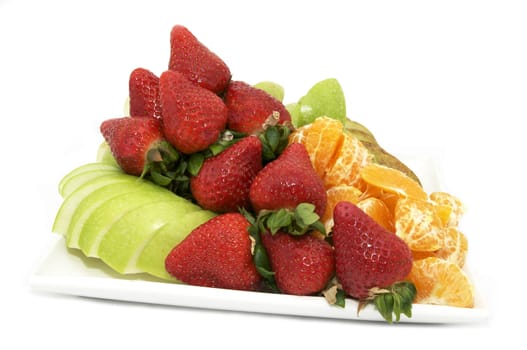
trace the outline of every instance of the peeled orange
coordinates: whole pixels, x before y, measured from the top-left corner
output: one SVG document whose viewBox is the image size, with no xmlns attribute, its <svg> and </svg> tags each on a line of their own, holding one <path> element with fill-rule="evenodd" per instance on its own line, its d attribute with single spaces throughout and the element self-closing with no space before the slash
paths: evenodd
<svg viewBox="0 0 527 350">
<path fill-rule="evenodd" d="M 360 177 L 369 185 L 397 195 L 401 197 L 405 197 L 423 200 L 427 200 L 428 196 L 421 186 L 414 180 L 401 171 L 396 169 L 373 163 L 366 165 L 360 169 Z"/>
<path fill-rule="evenodd" d="M 387 230 L 391 232 L 395 232 L 394 225 L 394 221 L 393 214 L 385 203 L 381 200 L 377 198 L 373 197 L 369 197 L 358 202 L 357 206 Z"/>
<path fill-rule="evenodd" d="M 457 226 L 461 217 L 465 213 L 465 208 L 461 200 L 450 193 L 437 191 L 430 193 L 429 197 L 431 201 L 437 205 L 438 209 L 442 214 L 441 216 L 446 226 Z"/>
<path fill-rule="evenodd" d="M 413 266 L 408 278 L 415 285 L 417 293 L 414 303 L 445 305 L 470 308 L 474 306 L 474 292 L 473 287 L 467 275 L 457 264 L 435 257 L 430 257 L 423 259 L 414 261 Z"/>
<path fill-rule="evenodd" d="M 312 165 L 323 181 L 326 188 L 329 188 L 340 185 L 348 185 L 358 187 L 360 179 L 359 170 L 371 161 L 371 155 L 365 146 L 356 138 L 344 132 L 344 127 L 341 122 L 328 117 L 323 116 L 315 119 L 312 123 L 301 127 L 291 134 L 289 141 L 291 143 L 295 142 L 301 143 L 305 146 L 310 158 Z"/>
<path fill-rule="evenodd" d="M 428 257 L 437 257 L 456 264 L 461 268 L 464 266 L 468 249 L 468 241 L 465 235 L 456 228 L 452 227 L 445 228 L 444 237 L 444 243 L 442 248 L 432 252 L 420 252 L 416 251 L 412 252 L 414 260 L 422 259 Z"/>
<path fill-rule="evenodd" d="M 435 251 L 443 247 L 444 241 L 444 234 L 443 225 L 433 205 L 427 201 L 409 198 L 402 198 L 397 201 L 394 214 L 396 234 L 406 242 L 411 250 L 416 251 Z"/>
</svg>

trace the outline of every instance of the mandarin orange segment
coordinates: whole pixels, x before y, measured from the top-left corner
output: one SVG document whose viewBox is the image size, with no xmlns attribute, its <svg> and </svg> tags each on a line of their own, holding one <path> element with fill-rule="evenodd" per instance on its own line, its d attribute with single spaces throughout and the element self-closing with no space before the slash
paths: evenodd
<svg viewBox="0 0 527 350">
<path fill-rule="evenodd" d="M 323 178 L 327 167 L 338 147 L 341 141 L 344 125 L 339 121 L 326 117 L 317 117 L 313 123 L 298 128 L 289 138 L 289 143 L 302 143 L 306 148 L 313 166 L 318 175 Z"/>
<path fill-rule="evenodd" d="M 407 198 L 402 198 L 397 201 L 394 214 L 395 222 L 395 231 L 398 236 L 406 242 L 411 250 L 416 251 L 435 251 L 443 247 L 444 241 L 444 231 L 442 223 L 435 209 L 434 205 L 426 201 Z"/>
<path fill-rule="evenodd" d="M 313 123 L 298 128 L 289 138 L 289 143 L 301 143 L 305 146 L 310 158 L 312 164 L 317 173 L 323 180 L 325 187 L 329 188 L 340 185 L 349 185 L 357 187 L 360 183 L 359 169 L 371 162 L 371 156 L 368 150 L 357 138 L 344 132 L 344 127 L 341 122 L 328 117 L 323 116 L 315 119 Z"/>
<path fill-rule="evenodd" d="M 313 165 L 318 175 L 323 178 L 330 162 L 340 144 L 343 133 L 343 126 L 341 122 L 327 117 L 319 117 L 311 125 L 304 142 L 305 147 L 309 154 Z"/>
<path fill-rule="evenodd" d="M 468 249 L 468 241 L 465 235 L 460 231 L 456 228 L 452 227 L 446 228 L 444 246 L 437 253 L 436 251 L 436 256 L 457 264 L 461 268 L 464 266 Z"/>
<path fill-rule="evenodd" d="M 363 183 L 360 184 L 365 186 L 361 190 L 363 191 L 360 198 L 361 200 L 369 198 L 376 198 L 381 200 L 387 207 L 392 215 L 394 214 L 396 204 L 400 197 L 393 193 L 387 192 L 377 187 Z"/>
<path fill-rule="evenodd" d="M 442 223 L 444 227 L 446 227 L 450 226 L 451 220 L 452 211 L 452 207 L 445 205 L 435 203 L 435 209 L 437 214 L 441 220 Z"/>
<path fill-rule="evenodd" d="M 371 155 L 365 146 L 356 138 L 345 133 L 344 132 L 341 144 L 340 144 L 332 160 L 328 165 L 327 171 L 323 180 L 327 188 L 338 185 L 345 184 L 361 188 L 360 182 L 361 180 L 359 173 L 362 168 L 371 162 Z"/>
<path fill-rule="evenodd" d="M 448 227 L 445 231 L 444 240 L 444 244 L 442 248 L 433 252 L 425 252 L 413 251 L 412 253 L 414 261 L 415 260 L 423 259 L 429 257 L 437 257 L 456 264 L 461 268 L 464 266 L 468 249 L 468 241 L 465 235 L 457 229 L 453 227 Z"/>
<path fill-rule="evenodd" d="M 413 266 L 408 278 L 415 285 L 417 293 L 414 303 L 444 305 L 470 308 L 474 306 L 474 292 L 473 287 L 466 274 L 457 264 L 435 257 L 431 257 L 420 260 L 413 261 Z"/>
<path fill-rule="evenodd" d="M 339 185 L 331 188 L 326 191 L 327 197 L 327 203 L 326 210 L 321 220 L 324 224 L 327 232 L 329 232 L 333 226 L 333 211 L 336 205 L 337 204 L 342 201 L 346 201 L 355 204 L 359 202 L 359 198 L 361 195 L 361 191 L 353 186 L 343 185 Z"/>
<path fill-rule="evenodd" d="M 381 200 L 373 197 L 369 197 L 358 202 L 357 206 L 372 218 L 379 224 L 383 227 L 390 232 L 395 232 L 393 215 L 385 203 Z"/>
<path fill-rule="evenodd" d="M 394 193 L 401 197 L 405 197 L 423 200 L 427 200 L 428 196 L 421 186 L 414 180 L 399 170 L 373 163 L 366 165 L 360 169 L 360 177 L 368 184 L 379 188 L 387 192 Z"/>
<path fill-rule="evenodd" d="M 308 133 L 312 126 L 312 124 L 307 124 L 295 130 L 289 137 L 289 144 L 294 143 L 300 143 L 304 144 L 306 138 Z"/>
<path fill-rule="evenodd" d="M 448 214 L 449 215 L 443 214 L 444 218 L 443 219 L 447 226 L 457 226 L 461 218 L 465 212 L 465 208 L 464 205 L 460 199 L 449 193 L 445 192 L 438 191 L 436 192 L 432 192 L 429 196 L 430 200 L 438 206 L 438 208 L 449 208 L 450 210 Z M 441 210 L 447 211 L 447 209 L 443 209 Z"/>
</svg>

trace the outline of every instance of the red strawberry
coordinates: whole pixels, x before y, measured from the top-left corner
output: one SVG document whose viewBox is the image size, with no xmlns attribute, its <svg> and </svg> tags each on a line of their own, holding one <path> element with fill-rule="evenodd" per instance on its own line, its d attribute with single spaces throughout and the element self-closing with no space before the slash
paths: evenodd
<svg viewBox="0 0 527 350">
<path fill-rule="evenodd" d="M 330 244 L 323 240 L 314 237 L 308 234 L 300 236 L 295 236 L 280 231 L 275 234 L 265 233 L 261 236 L 263 244 L 269 257 L 271 267 L 275 274 L 274 277 L 278 288 L 284 293 L 298 295 L 310 295 L 320 292 L 326 285 L 334 273 L 335 263 L 333 250 Z"/>
<path fill-rule="evenodd" d="M 256 213 L 263 209 L 275 210 L 282 208 L 294 210 L 299 203 L 310 203 L 315 205 L 315 212 L 321 217 L 325 210 L 327 202 L 327 198 L 323 183 L 313 168 L 308 154 L 303 144 L 293 143 L 284 150 L 277 159 L 267 164 L 258 174 L 251 185 L 250 190 L 250 198 L 252 206 Z"/>
<path fill-rule="evenodd" d="M 196 228 L 179 244 L 169 253 L 165 261 L 166 270 L 172 275 L 181 281 L 192 285 L 243 290 L 257 290 L 260 282 L 260 277 L 254 265 L 251 250 L 251 242 L 248 231 L 250 224 L 244 216 L 239 213 L 226 213 L 213 218 Z"/>
<path fill-rule="evenodd" d="M 201 168 L 197 176 L 191 178 L 190 186 L 192 194 L 201 207 L 217 212 L 230 212 L 236 211 L 240 208 L 250 209 L 249 192 L 249 187 L 257 173 L 262 169 L 262 145 L 259 139 L 255 136 L 248 136 L 237 142 L 219 154 L 211 158 L 206 159 Z"/>
<path fill-rule="evenodd" d="M 186 28 L 180 25 L 176 25 L 171 29 L 170 42 L 171 50 L 169 64 L 169 69 L 180 72 L 186 76 L 189 80 L 196 84 L 217 94 L 221 93 L 226 87 L 231 77 L 230 71 L 226 64 L 216 54 L 211 51 L 204 45 Z"/>
<path fill-rule="evenodd" d="M 232 81 L 228 87 L 225 96 L 225 102 L 229 110 L 228 124 L 228 128 L 234 131 L 251 134 L 257 133 L 263 129 L 263 126 L 270 116 L 277 112 L 279 117 L 278 123 L 283 124 L 291 121 L 290 114 L 281 102 L 263 90 L 255 88 L 244 82 L 240 81 Z"/>
<path fill-rule="evenodd" d="M 333 241 L 335 250 L 337 278 L 342 285 L 345 292 L 355 298 L 360 299 L 368 298 L 371 289 L 375 287 L 382 288 L 388 288 L 396 282 L 404 280 L 412 268 L 412 257 L 411 252 L 406 243 L 394 234 L 386 230 L 355 205 L 348 202 L 341 202 L 336 205 L 334 213 Z"/>
<path fill-rule="evenodd" d="M 160 122 L 158 119 L 143 117 L 132 118 L 127 117 L 106 120 L 101 124 L 100 129 L 102 134 L 109 145 L 112 153 L 117 162 L 124 172 L 137 176 L 141 175 L 147 163 L 149 151 L 160 146 L 164 139 L 162 134 Z"/>
<path fill-rule="evenodd" d="M 143 68 L 137 68 L 130 73 L 129 84 L 130 112 L 131 117 L 142 116 L 157 118 L 161 118 L 161 107 L 159 97 L 159 78 L 152 72 Z"/>
<path fill-rule="evenodd" d="M 166 139 L 177 149 L 183 153 L 189 154 L 204 150 L 217 141 L 227 122 L 227 109 L 221 98 L 210 91 L 193 84 L 181 73 L 173 71 L 165 71 L 160 78 L 160 98 L 162 106 L 163 122 L 163 131 Z"/>
</svg>

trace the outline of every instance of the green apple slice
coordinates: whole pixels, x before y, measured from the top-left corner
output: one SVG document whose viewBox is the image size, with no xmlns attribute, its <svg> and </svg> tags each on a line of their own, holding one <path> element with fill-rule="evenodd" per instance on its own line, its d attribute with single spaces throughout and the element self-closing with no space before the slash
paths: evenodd
<svg viewBox="0 0 527 350">
<path fill-rule="evenodd" d="M 116 271 L 125 274 L 142 272 L 137 266 L 136 262 L 148 241 L 156 234 L 157 230 L 171 222 L 178 220 L 186 214 L 195 211 L 201 210 L 201 208 L 189 202 L 185 203 L 181 202 L 167 201 L 157 201 L 144 205 L 126 213 L 116 222 L 111 226 L 101 239 L 98 249 L 97 254 L 99 258 Z"/>
<path fill-rule="evenodd" d="M 90 167 L 86 166 L 81 167 L 74 170 L 75 173 L 69 173 L 60 181 L 59 186 L 59 191 L 60 195 L 64 198 L 66 197 L 78 187 L 94 178 L 104 174 L 117 173 L 123 173 L 120 169 L 110 165 L 101 163 L 89 163 Z M 79 168 L 83 168 L 82 170 Z"/>
<path fill-rule="evenodd" d="M 136 179 L 133 181 L 124 181 L 117 183 L 113 183 L 102 187 L 94 191 L 85 197 L 77 206 L 71 214 L 68 229 L 67 227 L 66 242 L 67 246 L 71 248 L 80 248 L 79 243 L 79 238 L 85 221 L 89 218 L 93 211 L 110 199 L 126 194 L 138 191 L 141 191 L 142 187 L 137 184 L 138 180 Z M 181 200 L 185 200 L 182 197 Z"/>
<path fill-rule="evenodd" d="M 306 124 L 303 119 L 303 116 L 300 111 L 300 104 L 298 103 L 291 103 L 286 105 L 286 108 L 290 114 L 291 118 L 291 121 L 294 127 L 299 127 L 305 124 Z"/>
<path fill-rule="evenodd" d="M 150 240 L 146 244 L 137 261 L 137 268 L 142 271 L 163 279 L 178 281 L 166 271 L 165 264 L 166 257 L 174 247 L 180 243 L 191 231 L 217 214 L 210 211 L 203 210 L 193 212 L 189 213 L 176 220 L 173 220 L 160 228 Z"/>
<path fill-rule="evenodd" d="M 100 145 L 98 149 L 96 158 L 97 162 L 114 166 L 118 168 L 119 168 L 119 166 L 116 161 L 107 142 L 103 141 Z"/>
<path fill-rule="evenodd" d="M 273 97 L 281 102 L 283 101 L 285 93 L 284 92 L 284 88 L 280 85 L 274 82 L 268 81 L 263 81 L 254 85 L 254 87 L 262 90 L 266 92 Z"/>
<path fill-rule="evenodd" d="M 80 186 L 66 197 L 58 211 L 53 224 L 52 231 L 63 235 L 68 235 L 68 229 L 74 213 L 85 198 L 102 187 L 109 186 L 111 188 L 117 184 L 123 182 L 133 184 L 137 181 L 137 178 L 118 173 L 110 173 L 98 177 Z"/>
<path fill-rule="evenodd" d="M 93 257 L 97 257 L 98 246 L 102 238 L 110 227 L 129 211 L 133 210 L 147 204 L 162 201 L 171 201 L 184 203 L 191 203 L 186 200 L 163 188 L 146 181 L 137 179 L 135 191 L 121 194 L 112 198 L 99 198 L 97 203 L 92 204 L 90 214 L 76 221 L 73 226 L 74 230 L 80 230 L 78 238 L 78 245 L 85 255 Z"/>
<path fill-rule="evenodd" d="M 344 124 L 347 118 L 346 115 L 346 108 L 345 97 L 342 88 L 337 79 L 329 78 L 316 83 L 298 102 L 300 109 L 300 114 L 302 115 L 301 122 L 296 125 L 298 127 L 313 122 L 317 117 L 326 116 L 340 121 Z"/>
<path fill-rule="evenodd" d="M 129 178 L 133 181 L 124 181 L 120 183 L 114 183 L 100 188 L 87 195 L 77 206 L 70 217 L 70 222 L 67 230 L 66 241 L 67 247 L 80 249 L 80 236 L 85 223 L 97 208 L 108 201 L 123 195 L 129 194 L 133 198 L 132 192 L 144 191 L 148 184 L 144 181 L 132 176 L 121 174 L 121 178 Z M 184 198 L 174 195 L 171 192 L 158 195 L 158 198 L 176 201 L 187 202 Z M 169 191 L 159 188 L 164 193 Z M 150 191 L 155 189 L 146 189 Z M 133 206 L 135 204 L 129 203 Z"/>
<path fill-rule="evenodd" d="M 118 174 L 122 174 L 122 172 L 114 169 L 115 170 L 99 170 L 87 171 L 72 177 L 65 183 L 60 194 L 65 198 L 67 197 L 78 188 L 83 185 L 99 177 L 107 175 Z"/>
<path fill-rule="evenodd" d="M 94 162 L 92 163 L 88 163 L 77 167 L 69 172 L 63 177 L 59 183 L 59 192 L 61 192 L 61 190 L 65 183 L 72 177 L 80 174 L 87 171 L 98 170 L 111 170 L 115 168 L 120 171 L 118 167 L 103 163 L 98 162 Z"/>
</svg>

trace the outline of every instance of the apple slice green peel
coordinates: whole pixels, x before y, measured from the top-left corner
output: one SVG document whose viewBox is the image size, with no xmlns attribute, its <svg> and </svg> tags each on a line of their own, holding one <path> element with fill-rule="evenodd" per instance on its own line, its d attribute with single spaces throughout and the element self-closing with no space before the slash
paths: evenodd
<svg viewBox="0 0 527 350">
<path fill-rule="evenodd" d="M 104 173 L 109 174 L 118 174 L 123 172 L 120 169 L 110 165 L 101 163 L 93 163 L 77 168 L 65 176 L 61 181 L 58 188 L 60 195 L 64 198 L 70 194 L 77 188 L 87 182 L 100 176 Z"/>
<path fill-rule="evenodd" d="M 108 229 L 124 215 L 129 211 L 140 207 L 147 204 L 162 201 L 170 201 L 179 202 L 184 205 L 191 203 L 180 197 L 165 189 L 144 180 L 138 179 L 134 186 L 133 192 L 124 193 L 110 199 L 99 198 L 99 204 L 88 217 L 83 220 L 73 223 L 73 227 L 80 226 L 79 240 L 78 244 L 80 249 L 88 256 L 92 256 L 97 257 L 98 244 Z"/>
<path fill-rule="evenodd" d="M 116 183 L 111 183 L 96 190 L 84 197 L 70 216 L 69 224 L 66 232 L 66 243 L 68 247 L 80 249 L 79 242 L 80 234 L 82 230 L 84 223 L 96 209 L 107 201 L 123 195 L 128 195 L 134 192 L 140 191 L 135 181 L 124 181 Z"/>
<path fill-rule="evenodd" d="M 97 256 L 116 271 L 123 274 L 143 272 L 136 265 L 137 259 L 150 239 L 156 234 L 157 230 L 175 220 L 178 220 L 186 214 L 195 211 L 202 210 L 199 206 L 194 205 L 189 202 L 177 202 L 171 201 L 156 201 L 139 207 L 124 214 L 118 221 L 114 223 L 102 237 L 97 252 Z"/>
<path fill-rule="evenodd" d="M 112 174 L 102 173 L 102 175 L 80 186 L 68 195 L 63 201 L 57 213 L 52 227 L 52 231 L 66 236 L 68 233 L 68 228 L 70 223 L 73 219 L 74 213 L 79 209 L 81 204 L 85 199 L 88 196 L 96 192 L 101 188 L 109 188 L 107 195 L 116 191 L 113 187 L 120 183 L 134 184 L 135 180 L 122 174 Z"/>
<path fill-rule="evenodd" d="M 216 214 L 210 211 L 204 210 L 198 210 L 184 215 L 176 220 L 173 220 L 164 226 L 160 228 L 145 246 L 137 261 L 137 268 L 142 271 L 163 279 L 178 281 L 166 271 L 165 264 L 165 259 L 172 249 L 177 245 L 195 228 L 214 217 Z"/>
<path fill-rule="evenodd" d="M 273 97 L 281 102 L 283 101 L 284 97 L 284 88 L 280 85 L 274 82 L 268 81 L 263 81 L 254 85 L 254 87 L 262 90 L 266 92 Z"/>
<path fill-rule="evenodd" d="M 286 107 L 291 114 L 292 122 L 295 127 L 299 127 L 311 123 L 318 117 L 325 116 L 338 120 L 344 123 L 346 119 L 346 104 L 344 94 L 341 86 L 337 79 L 330 78 L 318 82 L 302 97 L 295 103 L 288 104 Z"/>
</svg>

